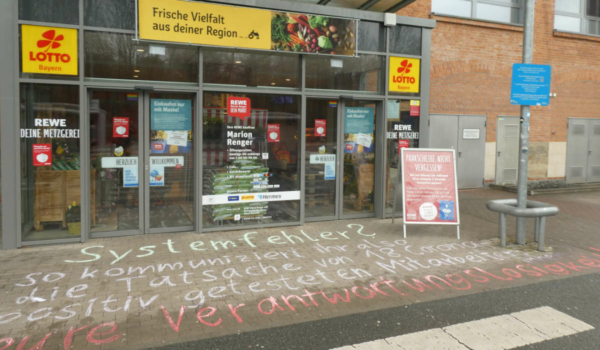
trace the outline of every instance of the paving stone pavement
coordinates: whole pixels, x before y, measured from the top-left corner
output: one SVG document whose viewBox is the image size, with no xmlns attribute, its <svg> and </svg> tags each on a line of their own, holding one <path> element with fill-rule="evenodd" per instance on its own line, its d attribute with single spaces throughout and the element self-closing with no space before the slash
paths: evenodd
<svg viewBox="0 0 600 350">
<path fill-rule="evenodd" d="M 33 348 L 42 341 L 44 349 L 133 349 L 212 337 L 309 321 L 522 285 L 600 271 L 600 245 L 598 225 L 600 221 L 600 192 L 538 196 L 534 199 L 558 205 L 562 212 L 547 221 L 547 252 L 538 252 L 530 246 L 500 249 L 497 238 L 497 214 L 486 211 L 484 203 L 491 198 L 511 198 L 511 194 L 490 190 L 460 191 L 461 239 L 456 239 L 454 226 L 409 226 L 407 239 L 403 239 L 401 221 L 367 219 L 313 223 L 300 227 L 287 227 L 204 234 L 183 233 L 150 235 L 92 240 L 84 244 L 31 248 L 0 252 L 0 349 Z M 514 237 L 515 220 L 509 221 L 509 236 Z M 533 236 L 533 226 L 529 223 L 529 241 Z"/>
</svg>

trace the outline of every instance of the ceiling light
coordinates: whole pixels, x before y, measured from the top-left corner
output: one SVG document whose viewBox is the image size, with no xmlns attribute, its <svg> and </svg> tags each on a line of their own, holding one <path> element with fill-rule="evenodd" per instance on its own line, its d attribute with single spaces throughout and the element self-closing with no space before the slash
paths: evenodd
<svg viewBox="0 0 600 350">
<path fill-rule="evenodd" d="M 288 82 L 292 80 L 288 78 L 285 80 L 288 81 Z"/>
<path fill-rule="evenodd" d="M 138 76 L 136 75 L 132 76 L 135 78 L 138 78 Z"/>
<path fill-rule="evenodd" d="M 240 64 L 243 62 L 241 61 L 235 61 L 236 64 Z"/>
<path fill-rule="evenodd" d="M 140 71 L 141 70 L 136 70 L 138 69 L 134 70 L 134 72 L 139 73 Z"/>
<path fill-rule="evenodd" d="M 271 85 L 276 85 L 276 83 L 274 82 L 272 82 Z"/>
<path fill-rule="evenodd" d="M 144 52 L 144 49 L 137 49 L 138 52 Z"/>
</svg>

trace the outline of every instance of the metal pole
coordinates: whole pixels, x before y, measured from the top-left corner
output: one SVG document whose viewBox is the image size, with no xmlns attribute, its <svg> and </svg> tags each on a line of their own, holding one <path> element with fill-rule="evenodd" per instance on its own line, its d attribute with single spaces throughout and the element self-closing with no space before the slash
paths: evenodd
<svg viewBox="0 0 600 350">
<path fill-rule="evenodd" d="M 517 208 L 526 208 L 527 204 L 528 161 L 530 113 L 530 107 L 522 104 L 521 109 L 521 120 L 519 165 L 518 181 Z M 525 0 L 525 15 L 523 45 L 523 64 L 532 64 L 533 48 L 534 16 L 535 8 L 535 0 Z M 526 244 L 526 218 L 517 217 L 517 244 L 522 245 Z"/>
<path fill-rule="evenodd" d="M 394 200 L 393 205 L 392 224 L 393 224 L 395 220 L 396 206 L 398 194 L 399 193 L 397 192 L 402 190 L 401 177 L 402 172 L 401 165 L 402 164 L 400 155 L 397 158 L 397 174 L 396 181 L 394 185 Z"/>
</svg>

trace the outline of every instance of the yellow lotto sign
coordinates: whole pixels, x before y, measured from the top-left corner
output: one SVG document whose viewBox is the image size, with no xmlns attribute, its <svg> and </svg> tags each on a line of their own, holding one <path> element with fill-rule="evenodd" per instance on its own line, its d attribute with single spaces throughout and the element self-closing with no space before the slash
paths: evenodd
<svg viewBox="0 0 600 350">
<path fill-rule="evenodd" d="M 400 92 L 419 93 L 420 89 L 420 59 L 397 57 L 390 57 L 389 76 L 389 91 L 396 92 Z"/>
<path fill-rule="evenodd" d="M 22 68 L 24 73 L 74 75 L 78 75 L 78 44 L 77 29 L 72 29 L 26 25 L 21 25 L 22 39 Z"/>
<path fill-rule="evenodd" d="M 139 27 L 139 34 L 141 39 L 148 40 L 219 46 L 248 48 L 269 50 L 271 46 L 271 15 L 270 11 L 176 0 L 139 0 L 138 5 Z"/>
</svg>

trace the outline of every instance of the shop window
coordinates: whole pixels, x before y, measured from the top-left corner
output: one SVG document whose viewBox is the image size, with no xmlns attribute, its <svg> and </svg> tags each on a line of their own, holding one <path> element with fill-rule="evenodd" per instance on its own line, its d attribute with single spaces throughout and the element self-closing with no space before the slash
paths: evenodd
<svg viewBox="0 0 600 350">
<path fill-rule="evenodd" d="M 418 27 L 401 26 L 390 27 L 390 52 L 393 53 L 419 56 L 421 55 L 422 37 L 422 29 Z"/>
<path fill-rule="evenodd" d="M 361 55 L 358 57 L 345 58 L 331 57 L 320 57 L 310 55 L 306 57 L 306 87 L 310 89 L 320 89 L 343 90 L 373 92 L 377 92 L 381 91 L 382 73 L 385 65 L 383 57 L 375 55 Z"/>
<path fill-rule="evenodd" d="M 295 88 L 299 87 L 300 73 L 300 55 L 288 54 L 282 54 L 259 52 L 245 52 L 225 50 L 212 50 L 203 50 L 203 84 L 218 84 L 276 88 L 280 87 Z"/>
<path fill-rule="evenodd" d="M 397 180 L 400 169 L 399 162 L 399 149 L 404 147 L 415 148 L 419 148 L 420 110 L 413 107 L 411 113 L 411 101 L 388 100 L 386 124 L 387 126 L 386 135 L 386 151 L 387 155 L 386 168 L 386 186 L 385 190 L 386 196 L 386 214 L 391 214 L 393 211 L 394 197 L 396 194 L 396 214 L 402 214 L 402 203 L 401 188 L 396 191 Z"/>
<path fill-rule="evenodd" d="M 133 35 L 128 34 L 85 31 L 85 78 L 101 78 L 116 79 L 162 81 L 197 83 L 199 74 L 198 47 L 179 45 L 154 44 L 133 41 Z"/>
<path fill-rule="evenodd" d="M 79 86 L 73 86 L 22 84 L 20 95 L 20 155 L 21 177 L 21 208 L 22 242 L 70 238 L 79 238 L 81 230 L 80 217 L 80 168 L 79 111 Z"/>
<path fill-rule="evenodd" d="M 88 26 L 110 28 L 135 30 L 135 23 L 133 19 L 135 18 L 135 0 L 85 0 L 84 5 L 84 24 Z"/>
<path fill-rule="evenodd" d="M 19 0 L 19 19 L 22 20 L 42 22 L 68 24 L 74 25 L 79 24 L 79 0 Z"/>
<path fill-rule="evenodd" d="M 203 228 L 240 228 L 249 225 L 295 222 L 299 222 L 300 194 L 299 161 L 300 116 L 300 96 L 257 94 L 230 94 L 205 92 L 203 98 Z"/>
<path fill-rule="evenodd" d="M 385 34 L 384 27 L 380 24 L 382 23 L 361 21 L 358 25 L 358 50 L 362 51 L 381 52 L 385 52 Z"/>
</svg>

